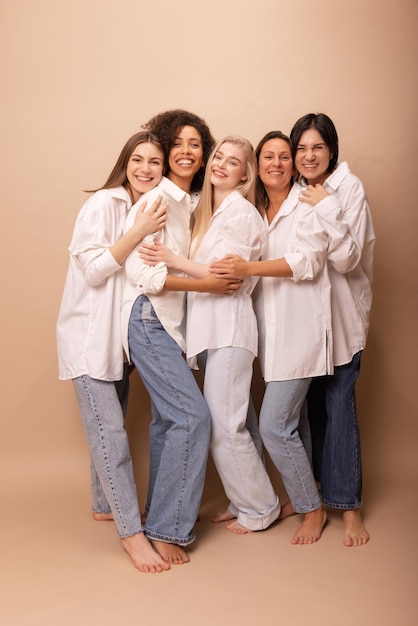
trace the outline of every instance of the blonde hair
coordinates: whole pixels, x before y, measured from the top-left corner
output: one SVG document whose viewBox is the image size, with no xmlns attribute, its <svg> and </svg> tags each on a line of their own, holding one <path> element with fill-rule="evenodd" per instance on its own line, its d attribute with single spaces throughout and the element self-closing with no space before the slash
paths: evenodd
<svg viewBox="0 0 418 626">
<path fill-rule="evenodd" d="M 246 139 L 237 135 L 229 135 L 217 143 L 210 155 L 207 162 L 202 190 L 199 203 L 194 214 L 194 224 L 192 234 L 192 256 L 194 256 L 208 228 L 213 212 L 213 187 L 210 180 L 211 176 L 211 166 L 215 155 L 220 148 L 225 143 L 230 143 L 240 147 L 244 153 L 246 169 L 246 179 L 239 184 L 236 188 L 246 200 L 255 205 L 255 188 L 257 176 L 257 165 L 256 158 L 252 144 Z"/>
</svg>

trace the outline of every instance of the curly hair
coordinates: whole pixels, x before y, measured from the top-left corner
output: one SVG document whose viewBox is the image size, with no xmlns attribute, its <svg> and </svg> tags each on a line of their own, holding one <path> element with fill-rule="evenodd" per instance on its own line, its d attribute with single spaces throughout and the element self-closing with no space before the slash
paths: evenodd
<svg viewBox="0 0 418 626">
<path fill-rule="evenodd" d="M 168 168 L 168 156 L 178 134 L 181 129 L 186 126 L 191 126 L 199 132 L 202 141 L 203 157 L 203 164 L 200 170 L 194 176 L 191 186 L 191 191 L 200 191 L 202 187 L 204 178 L 205 166 L 215 142 L 213 137 L 206 123 L 203 119 L 192 113 L 181 109 L 175 109 L 162 112 L 152 117 L 149 121 L 142 125 L 142 127 L 157 136 L 164 150 L 166 171 Z"/>
</svg>

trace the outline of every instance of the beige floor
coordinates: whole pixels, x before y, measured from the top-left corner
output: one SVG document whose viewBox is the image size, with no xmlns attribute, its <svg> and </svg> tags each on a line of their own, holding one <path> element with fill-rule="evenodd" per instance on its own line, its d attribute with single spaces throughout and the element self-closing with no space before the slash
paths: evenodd
<svg viewBox="0 0 418 626">
<path fill-rule="evenodd" d="M 285 626 L 316 625 L 345 626 L 351 624 L 358 626 L 413 626 L 418 623 L 416 495 L 412 485 L 382 485 L 366 495 L 368 503 L 365 516 L 372 539 L 366 547 L 348 549 L 343 547 L 341 518 L 332 514 L 321 540 L 313 546 L 290 546 L 289 541 L 298 523 L 298 517 L 289 518 L 265 532 L 237 536 L 210 522 L 210 516 L 225 504 L 212 464 L 201 510 L 202 521 L 197 525 L 198 539 L 192 551 L 190 564 L 175 567 L 169 572 L 157 575 L 142 574 L 136 571 L 121 548 L 112 522 L 93 522 L 89 512 L 88 462 L 86 450 L 82 450 L 78 459 L 43 459 L 41 453 L 23 467 L 17 461 L 3 468 L 2 482 L 0 619 L 3 626 L 57 626 L 97 624 L 105 626 L 122 623 L 195 626 L 281 624 Z"/>
</svg>

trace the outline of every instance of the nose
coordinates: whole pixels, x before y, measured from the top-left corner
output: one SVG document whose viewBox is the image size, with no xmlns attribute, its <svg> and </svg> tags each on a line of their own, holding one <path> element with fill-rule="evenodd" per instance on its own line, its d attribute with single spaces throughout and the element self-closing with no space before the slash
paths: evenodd
<svg viewBox="0 0 418 626">
<path fill-rule="evenodd" d="M 314 153 L 312 149 L 309 148 L 306 150 L 305 157 L 308 160 L 313 160 L 315 157 Z"/>
<path fill-rule="evenodd" d="M 143 161 L 142 164 L 142 170 L 145 172 L 149 172 L 151 167 L 149 162 L 145 161 Z"/>
</svg>

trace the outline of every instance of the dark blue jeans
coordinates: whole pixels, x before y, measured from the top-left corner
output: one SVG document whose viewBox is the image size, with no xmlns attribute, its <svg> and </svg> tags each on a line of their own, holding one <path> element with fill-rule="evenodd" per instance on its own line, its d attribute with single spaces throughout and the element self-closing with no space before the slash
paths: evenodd
<svg viewBox="0 0 418 626">
<path fill-rule="evenodd" d="M 313 378 L 308 395 L 308 411 L 312 437 L 312 456 L 315 479 L 320 482 L 322 499 L 324 504 L 334 508 L 349 510 L 359 508 L 362 504 L 362 475 L 360 441 L 355 395 L 355 384 L 360 371 L 361 352 L 355 354 L 350 363 L 335 367 L 333 376 Z"/>
</svg>

